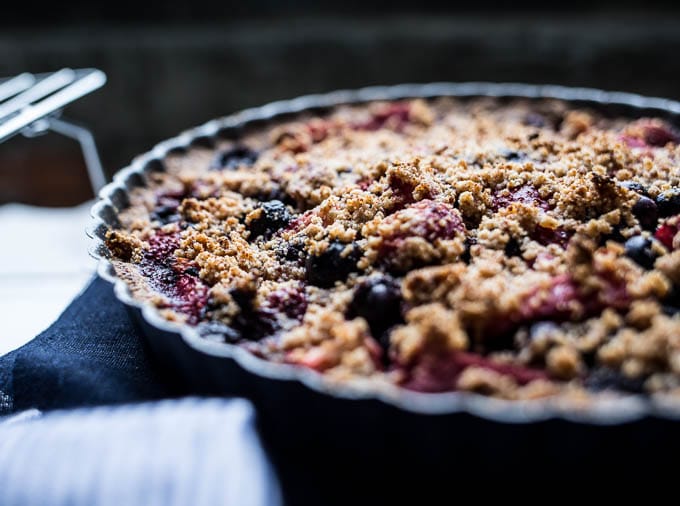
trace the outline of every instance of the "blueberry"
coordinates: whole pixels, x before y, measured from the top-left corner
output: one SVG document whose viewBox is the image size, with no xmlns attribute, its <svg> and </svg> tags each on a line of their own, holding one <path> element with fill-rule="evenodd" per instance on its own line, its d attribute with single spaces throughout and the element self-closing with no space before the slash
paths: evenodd
<svg viewBox="0 0 680 506">
<path fill-rule="evenodd" d="M 657 225 L 658 217 L 658 211 L 657 204 L 650 197 L 642 195 L 633 206 L 632 211 L 643 229 L 648 230 L 655 230 Z"/>
<path fill-rule="evenodd" d="M 163 225 L 180 221 L 181 217 L 177 211 L 177 205 L 161 205 L 154 208 L 150 215 L 151 219 L 155 221 L 159 221 Z"/>
<path fill-rule="evenodd" d="M 504 249 L 506 256 L 511 257 L 521 257 L 522 251 L 519 243 L 516 238 L 511 238 L 506 244 Z"/>
<path fill-rule="evenodd" d="M 255 292 L 251 291 L 234 289 L 229 292 L 240 309 L 239 314 L 233 318 L 232 327 L 239 332 L 243 339 L 257 341 L 272 334 L 275 330 L 274 321 L 271 314 L 255 308 Z"/>
<path fill-rule="evenodd" d="M 597 362 L 597 349 L 592 350 L 585 350 L 581 351 L 581 358 L 586 367 L 590 369 L 596 366 Z"/>
<path fill-rule="evenodd" d="M 150 214 L 151 219 L 159 222 L 163 225 L 176 222 L 181 221 L 181 217 L 178 211 L 181 201 L 185 198 L 185 194 L 182 192 L 170 192 L 157 195 L 155 206 Z"/>
<path fill-rule="evenodd" d="M 677 307 L 669 305 L 663 305 L 662 308 L 663 313 L 668 316 L 673 317 L 678 314 L 680 314 L 680 307 Z"/>
<path fill-rule="evenodd" d="M 680 307 L 680 286 L 677 285 L 672 287 L 669 293 L 665 296 L 664 302 L 675 306 Z"/>
<path fill-rule="evenodd" d="M 240 165 L 250 166 L 255 163 L 259 155 L 254 151 L 246 146 L 241 145 L 237 145 L 221 152 L 216 155 L 210 167 L 213 170 L 218 170 L 223 169 L 234 170 L 238 169 Z"/>
<path fill-rule="evenodd" d="M 266 191 L 262 190 L 251 196 L 262 202 L 266 202 L 276 200 L 280 201 L 294 208 L 297 206 L 297 202 L 294 198 L 288 195 L 282 188 L 278 187 Z"/>
<path fill-rule="evenodd" d="M 183 272 L 186 274 L 191 276 L 198 277 L 199 275 L 199 271 L 198 267 L 193 266 L 188 268 Z"/>
<path fill-rule="evenodd" d="M 602 367 L 596 369 L 588 375 L 584 382 L 585 386 L 590 389 L 595 391 L 599 391 L 611 389 L 634 393 L 643 393 L 645 378 L 630 378 L 617 371 L 609 368 Z"/>
<path fill-rule="evenodd" d="M 634 181 L 625 181 L 620 184 L 621 188 L 622 187 L 639 194 L 644 196 L 648 196 L 648 193 L 645 187 L 641 183 Z"/>
<path fill-rule="evenodd" d="M 389 336 L 386 331 L 395 325 L 403 322 L 401 311 L 402 296 L 399 283 L 389 276 L 382 276 L 368 279 L 355 288 L 352 300 L 348 308 L 347 316 L 351 318 L 362 317 L 368 322 L 372 335 L 381 345 L 386 350 L 389 346 Z"/>
<path fill-rule="evenodd" d="M 197 330 L 200 336 L 208 340 L 229 343 L 236 343 L 242 339 L 241 333 L 237 330 L 223 323 L 216 321 L 209 321 L 211 322 L 202 323 L 197 326 Z"/>
<path fill-rule="evenodd" d="M 680 312 L 680 287 L 674 286 L 662 301 L 662 309 L 665 314 L 669 316 L 674 316 Z"/>
<path fill-rule="evenodd" d="M 551 128 L 555 131 L 559 131 L 564 119 L 561 114 L 555 111 L 544 111 L 541 113 L 533 112 L 526 115 L 523 119 L 523 125 L 532 126 L 538 128 Z"/>
<path fill-rule="evenodd" d="M 603 245 L 608 241 L 612 241 L 620 243 L 625 243 L 626 239 L 621 232 L 621 226 L 617 225 L 613 225 L 611 233 L 605 234 L 600 236 L 600 244 Z"/>
<path fill-rule="evenodd" d="M 680 188 L 674 188 L 659 194 L 656 199 L 656 203 L 660 217 L 668 217 L 680 214 Z"/>
<path fill-rule="evenodd" d="M 472 259 L 471 249 L 477 242 L 476 238 L 472 236 L 467 236 L 465 240 L 465 250 L 461 256 L 461 260 L 469 265 Z"/>
<path fill-rule="evenodd" d="M 305 263 L 306 271 L 306 278 L 309 283 L 316 286 L 327 288 L 332 287 L 336 281 L 340 281 L 345 280 L 350 273 L 357 270 L 356 264 L 359 259 L 361 252 L 357 246 L 353 245 L 349 254 L 343 255 L 346 245 L 339 242 L 332 242 L 326 251 L 317 256 L 313 255 L 308 256 Z"/>
<path fill-rule="evenodd" d="M 525 116 L 523 123 L 528 126 L 539 128 L 543 128 L 547 126 L 547 119 L 543 115 L 536 113 L 530 113 Z"/>
<path fill-rule="evenodd" d="M 639 236 L 634 236 L 627 240 L 624 246 L 625 248 L 626 255 L 641 266 L 647 269 L 653 268 L 656 256 L 652 249 L 653 242 L 652 239 L 638 235 Z"/>
<path fill-rule="evenodd" d="M 498 154 L 507 161 L 519 161 L 525 159 L 526 155 L 523 153 L 515 151 L 510 149 L 505 148 L 500 150 Z"/>
<path fill-rule="evenodd" d="M 261 236 L 268 240 L 275 232 L 285 227 L 292 221 L 292 217 L 284 203 L 278 200 L 273 200 L 268 202 L 263 203 L 260 208 L 262 211 L 259 217 L 251 221 L 248 226 L 250 231 L 250 238 L 254 239 Z"/>
<path fill-rule="evenodd" d="M 253 305 L 253 301 L 255 297 L 255 292 L 247 290 L 239 289 L 235 288 L 229 292 L 232 298 L 241 309 L 241 311 L 247 310 L 248 311 L 252 310 Z"/>
</svg>

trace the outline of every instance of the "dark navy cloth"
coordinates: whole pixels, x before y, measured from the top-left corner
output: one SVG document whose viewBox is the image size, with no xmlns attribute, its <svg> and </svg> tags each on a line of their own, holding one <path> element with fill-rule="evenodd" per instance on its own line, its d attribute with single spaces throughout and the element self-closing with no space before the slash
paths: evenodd
<svg viewBox="0 0 680 506">
<path fill-rule="evenodd" d="M 136 331 L 123 306 L 115 297 L 110 284 L 98 278 L 93 280 L 50 327 L 26 345 L 0 358 L 0 415 L 35 408 L 42 410 L 132 402 L 180 396 L 186 392 L 162 380 L 155 365 L 146 352 L 143 341 Z"/>
</svg>

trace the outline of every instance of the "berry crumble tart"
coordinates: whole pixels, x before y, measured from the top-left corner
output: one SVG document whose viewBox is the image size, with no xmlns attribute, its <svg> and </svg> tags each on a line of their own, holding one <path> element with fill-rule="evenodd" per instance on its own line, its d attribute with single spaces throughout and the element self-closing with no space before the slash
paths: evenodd
<svg viewBox="0 0 680 506">
<path fill-rule="evenodd" d="M 130 205 L 119 214 L 120 227 L 108 232 L 106 241 L 117 275 L 129 285 L 134 297 L 155 305 L 164 318 L 193 326 L 203 338 L 241 346 L 263 359 L 313 369 L 336 381 L 361 381 L 369 385 L 391 384 L 421 392 L 467 391 L 508 399 L 529 399 L 555 395 L 583 397 L 635 393 L 680 395 L 680 132 L 659 118 L 614 119 L 555 100 L 421 99 L 338 107 L 323 115 L 305 115 L 244 132 L 238 139 L 167 155 L 163 169 L 149 174 L 146 186 L 130 191 Z"/>
</svg>

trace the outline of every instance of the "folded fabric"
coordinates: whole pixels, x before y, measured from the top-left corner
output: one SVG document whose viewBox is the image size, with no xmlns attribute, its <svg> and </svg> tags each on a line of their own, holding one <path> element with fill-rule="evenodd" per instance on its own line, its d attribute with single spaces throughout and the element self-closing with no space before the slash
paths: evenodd
<svg viewBox="0 0 680 506">
<path fill-rule="evenodd" d="M 5 506 L 60 505 L 146 505 L 279 505 L 281 501 L 278 483 L 261 447 L 254 426 L 255 411 L 249 402 L 241 399 L 188 399 L 55 412 L 43 415 L 34 410 L 0 423 L 0 504 Z"/>
<path fill-rule="evenodd" d="M 69 306 L 54 324 L 26 345 L 0 358 L 0 415 L 33 408 L 42 410 L 99 405 L 176 397 L 187 393 L 180 385 L 173 385 L 161 378 L 159 372 L 145 350 L 143 341 L 130 321 L 123 305 L 116 300 L 110 285 L 101 279 L 95 279 Z"/>
</svg>

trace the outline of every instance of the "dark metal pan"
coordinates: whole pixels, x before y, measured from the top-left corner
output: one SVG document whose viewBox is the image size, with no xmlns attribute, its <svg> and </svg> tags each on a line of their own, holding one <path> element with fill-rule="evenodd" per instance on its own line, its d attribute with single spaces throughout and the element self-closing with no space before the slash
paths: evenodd
<svg viewBox="0 0 680 506">
<path fill-rule="evenodd" d="M 578 473 L 606 470 L 626 474 L 631 456 L 651 461 L 660 447 L 666 452 L 680 451 L 680 404 L 633 395 L 580 406 L 557 398 L 537 401 L 505 401 L 467 393 L 422 394 L 394 387 L 375 391 L 352 385 L 332 383 L 317 373 L 290 365 L 267 362 L 236 346 L 208 341 L 199 337 L 192 327 L 168 322 L 152 306 L 133 299 L 126 284 L 116 277 L 104 239 L 107 230 L 118 226 L 117 213 L 128 205 L 128 191 L 143 184 L 149 171 L 163 170 L 166 155 L 197 146 L 210 146 L 218 138 L 238 138 L 239 132 L 307 112 L 322 113 L 339 105 L 417 97 L 489 97 L 538 99 L 553 98 L 597 110 L 605 115 L 629 117 L 657 116 L 676 124 L 680 123 L 680 102 L 590 89 L 516 84 L 471 83 L 438 83 L 369 88 L 309 96 L 270 104 L 214 120 L 157 145 L 115 176 L 114 181 L 103 189 L 92 211 L 93 223 L 88 234 L 93 238 L 92 255 L 99 260 L 98 274 L 113 284 L 116 297 L 127 307 L 154 355 L 163 363 L 168 375 L 182 379 L 194 393 L 246 396 L 258 405 L 263 433 L 284 473 L 303 468 L 320 483 L 331 479 L 322 467 L 307 464 L 328 454 L 359 483 L 378 479 L 370 468 L 377 465 L 399 477 L 401 469 L 410 468 L 410 479 L 429 480 L 443 471 L 474 478 L 483 466 L 491 475 L 502 470 L 506 477 L 525 475 L 529 467 L 538 475 L 551 474 L 556 469 L 541 465 L 541 461 L 559 462 L 559 470 L 578 465 Z M 517 458 L 528 460 L 518 467 Z"/>
</svg>

